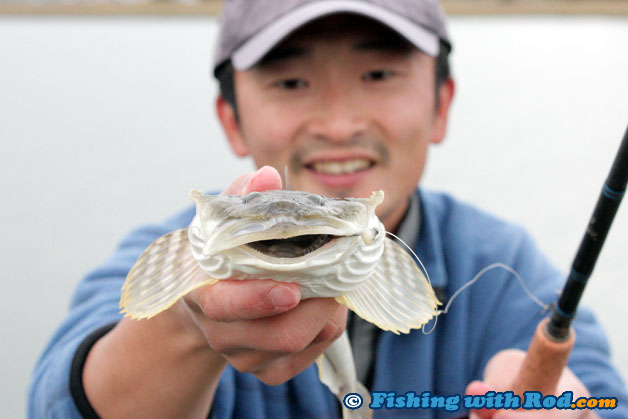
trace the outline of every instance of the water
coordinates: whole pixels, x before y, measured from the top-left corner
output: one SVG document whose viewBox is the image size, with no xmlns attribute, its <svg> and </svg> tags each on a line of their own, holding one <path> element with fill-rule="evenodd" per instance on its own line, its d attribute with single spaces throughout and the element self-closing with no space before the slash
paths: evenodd
<svg viewBox="0 0 628 419">
<path fill-rule="evenodd" d="M 25 390 L 35 359 L 64 315 L 72 290 L 82 275 L 106 258 L 122 235 L 137 224 L 156 221 L 189 204 L 186 193 L 191 186 L 204 189 L 220 188 L 253 165 L 231 156 L 213 112 L 216 88 L 208 75 L 216 29 L 212 18 L 5 18 L 0 19 L 0 148 L 3 234 L 1 248 L 4 271 L 1 328 L 6 342 L 1 349 L 3 417 L 24 417 Z M 628 120 L 628 18 L 497 17 L 493 18 L 452 18 L 450 27 L 456 48 L 453 61 L 457 90 L 446 143 L 433 148 L 424 182 L 425 187 L 445 189 L 500 216 L 526 225 L 552 260 L 564 270 L 568 268 Z M 625 256 L 628 245 L 628 209 L 623 204 L 584 299 L 594 306 L 606 330 L 612 332 L 614 357 L 624 376 L 628 376 L 628 331 L 621 322 L 628 313 L 626 304 L 628 268 Z"/>
</svg>

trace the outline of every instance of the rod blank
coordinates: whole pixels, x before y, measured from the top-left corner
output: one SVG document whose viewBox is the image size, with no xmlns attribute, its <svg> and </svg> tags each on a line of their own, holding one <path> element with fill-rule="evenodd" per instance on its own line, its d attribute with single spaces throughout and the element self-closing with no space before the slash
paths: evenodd
<svg viewBox="0 0 628 419">
<path fill-rule="evenodd" d="M 571 322 L 575 316 L 580 299 L 597 260 L 627 187 L 628 181 L 628 130 L 627 128 L 607 179 L 603 187 L 585 233 L 573 262 L 571 270 L 562 293 L 554 309 L 548 328 L 548 333 L 556 339 L 565 339 L 568 335 Z"/>
</svg>

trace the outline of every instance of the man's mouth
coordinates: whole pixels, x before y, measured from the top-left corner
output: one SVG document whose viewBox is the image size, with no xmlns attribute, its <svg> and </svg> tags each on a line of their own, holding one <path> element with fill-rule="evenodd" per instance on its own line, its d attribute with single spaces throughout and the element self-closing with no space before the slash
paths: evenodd
<svg viewBox="0 0 628 419">
<path fill-rule="evenodd" d="M 307 168 L 321 174 L 332 175 L 344 175 L 351 174 L 369 169 L 376 164 L 371 160 L 363 158 L 350 158 L 352 159 L 340 160 L 316 161 L 306 165 Z"/>
</svg>

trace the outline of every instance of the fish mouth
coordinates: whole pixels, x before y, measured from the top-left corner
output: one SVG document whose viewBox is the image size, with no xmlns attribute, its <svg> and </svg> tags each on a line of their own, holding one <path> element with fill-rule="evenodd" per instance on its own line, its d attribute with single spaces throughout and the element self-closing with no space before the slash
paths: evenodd
<svg viewBox="0 0 628 419">
<path fill-rule="evenodd" d="M 270 259 L 283 258 L 296 258 L 307 255 L 323 248 L 341 238 L 359 234 L 359 227 L 354 223 L 339 219 L 332 219 L 304 218 L 298 223 L 291 222 L 285 216 L 272 219 L 253 222 L 249 220 L 237 220 L 232 225 L 223 226 L 219 232 L 214 232 L 202 246 L 202 252 L 205 257 L 239 247 L 255 252 L 255 255 Z"/>
<path fill-rule="evenodd" d="M 315 251 L 340 237 L 329 234 L 306 234 L 280 239 L 269 239 L 250 242 L 245 245 L 267 256 L 277 258 L 297 258 L 306 255 Z"/>
</svg>

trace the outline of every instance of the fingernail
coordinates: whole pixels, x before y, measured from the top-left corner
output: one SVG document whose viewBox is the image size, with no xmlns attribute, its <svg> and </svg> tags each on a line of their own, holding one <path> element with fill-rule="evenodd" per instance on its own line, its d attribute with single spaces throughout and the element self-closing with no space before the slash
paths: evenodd
<svg viewBox="0 0 628 419">
<path fill-rule="evenodd" d="M 272 302 L 275 307 L 280 308 L 284 308 L 294 306 L 298 301 L 299 296 L 297 294 L 293 289 L 287 286 L 282 286 L 280 285 L 275 287 L 271 290 L 269 294 Z"/>
<path fill-rule="evenodd" d="M 273 166 L 267 165 L 265 165 L 258 169 L 259 170 L 255 173 L 260 173 L 261 171 L 270 169 L 272 170 L 276 170 Z"/>
</svg>

